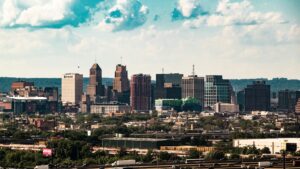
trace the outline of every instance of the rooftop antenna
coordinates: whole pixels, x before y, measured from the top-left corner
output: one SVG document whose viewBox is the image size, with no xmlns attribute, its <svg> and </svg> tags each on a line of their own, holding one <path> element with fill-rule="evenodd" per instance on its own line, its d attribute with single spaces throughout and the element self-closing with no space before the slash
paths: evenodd
<svg viewBox="0 0 300 169">
<path fill-rule="evenodd" d="M 162 68 L 162 74 L 164 74 L 164 68 Z"/>
<path fill-rule="evenodd" d="M 195 76 L 195 65 L 193 63 L 193 68 L 192 75 Z"/>
<path fill-rule="evenodd" d="M 121 66 L 123 63 L 123 57 L 121 55 L 120 59 L 121 61 Z"/>
<path fill-rule="evenodd" d="M 97 63 L 97 59 L 96 55 L 94 56 L 95 62 L 96 63 Z"/>
</svg>

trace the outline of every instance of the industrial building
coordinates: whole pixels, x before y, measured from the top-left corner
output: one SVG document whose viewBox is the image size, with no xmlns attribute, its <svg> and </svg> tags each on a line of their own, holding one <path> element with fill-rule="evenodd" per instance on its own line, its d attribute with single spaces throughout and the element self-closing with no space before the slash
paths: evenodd
<svg viewBox="0 0 300 169">
<path fill-rule="evenodd" d="M 148 149 L 160 149 L 161 146 L 176 146 L 180 143 L 178 141 L 174 140 L 164 139 L 146 138 L 131 138 L 119 137 L 115 137 L 113 138 L 104 138 L 102 141 L 102 147 L 116 147 L 129 148 Z"/>
<path fill-rule="evenodd" d="M 272 154 L 276 154 L 280 153 L 281 150 L 294 151 L 299 151 L 300 149 L 300 138 L 265 138 L 263 139 L 234 139 L 233 142 L 233 147 L 241 147 L 254 146 L 258 149 L 261 149 L 265 147 L 268 147 L 271 153 Z"/>
</svg>

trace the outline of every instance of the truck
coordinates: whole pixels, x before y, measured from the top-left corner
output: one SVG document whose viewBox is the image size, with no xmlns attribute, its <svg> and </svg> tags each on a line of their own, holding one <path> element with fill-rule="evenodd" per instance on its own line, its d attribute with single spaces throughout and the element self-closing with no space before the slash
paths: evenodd
<svg viewBox="0 0 300 169">
<path fill-rule="evenodd" d="M 258 162 L 258 167 L 272 167 L 273 165 L 273 163 L 269 161 L 265 161 L 263 162 Z"/>
<path fill-rule="evenodd" d="M 123 166 L 132 165 L 136 164 L 136 161 L 134 160 L 119 160 L 114 162 L 110 165 L 115 166 Z"/>
<path fill-rule="evenodd" d="M 38 165 L 40 166 L 35 166 L 34 169 L 49 169 L 49 165 Z"/>
</svg>

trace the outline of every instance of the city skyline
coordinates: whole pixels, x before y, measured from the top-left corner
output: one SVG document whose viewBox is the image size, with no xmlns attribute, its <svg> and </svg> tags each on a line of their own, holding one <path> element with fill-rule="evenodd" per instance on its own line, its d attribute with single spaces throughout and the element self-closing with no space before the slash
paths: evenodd
<svg viewBox="0 0 300 169">
<path fill-rule="evenodd" d="M 232 0 L 213 1 L 203 0 L 166 0 L 162 2 L 141 0 L 121 0 L 113 1 L 95 0 L 88 2 L 82 2 L 78 0 L 62 1 L 38 1 L 30 0 L 22 1 L 18 0 L 14 1 L 5 0 L 0 3 L 0 37 L 1 77 L 59 77 L 68 71 L 82 74 L 87 78 L 89 66 L 96 60 L 103 70 L 103 77 L 113 77 L 115 66 L 120 63 L 127 66 L 129 75 L 141 73 L 149 74 L 153 77 L 164 68 L 165 73 L 178 72 L 189 76 L 192 71 L 192 64 L 196 65 L 196 74 L 200 76 L 212 74 L 222 74 L 226 79 L 264 77 L 268 78 L 279 77 L 285 77 L 291 79 L 300 79 L 300 74 L 296 71 L 300 64 L 300 18 L 299 1 L 295 0 L 281 1 L 277 0 L 273 1 L 266 0 L 262 1 Z M 53 17 L 38 14 L 45 10 L 53 11 Z M 134 17 L 127 17 L 134 13 Z"/>
</svg>

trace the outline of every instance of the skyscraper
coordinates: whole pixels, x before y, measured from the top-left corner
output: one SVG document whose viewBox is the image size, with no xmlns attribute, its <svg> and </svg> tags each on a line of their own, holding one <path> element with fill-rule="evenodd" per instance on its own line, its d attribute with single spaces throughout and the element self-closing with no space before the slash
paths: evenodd
<svg viewBox="0 0 300 169">
<path fill-rule="evenodd" d="M 295 110 L 295 105 L 296 105 L 298 100 L 300 97 L 300 91 L 283 90 L 282 90 L 278 92 L 278 110 L 286 111 L 290 112 L 294 112 Z"/>
<path fill-rule="evenodd" d="M 127 67 L 120 64 L 119 63 L 116 67 L 115 76 L 113 84 L 113 90 L 118 91 L 116 92 L 121 93 L 129 90 L 129 85 L 128 74 L 126 68 Z"/>
<path fill-rule="evenodd" d="M 198 77 L 195 75 L 190 75 L 192 76 L 184 77 L 182 79 L 182 84 L 181 82 L 182 90 L 182 98 L 184 98 L 191 97 L 196 99 L 199 100 L 200 103 L 203 108 L 204 106 L 204 78 L 202 77 Z"/>
<path fill-rule="evenodd" d="M 68 73 L 62 76 L 62 95 L 61 99 L 63 103 L 79 104 L 81 100 L 81 98 L 83 91 L 83 75 L 75 73 Z"/>
<path fill-rule="evenodd" d="M 299 117 L 300 113 L 300 98 L 299 98 L 295 106 L 295 112 Z"/>
<path fill-rule="evenodd" d="M 245 111 L 269 111 L 270 109 L 270 99 L 271 101 L 270 94 L 270 85 L 267 85 L 265 81 L 254 81 L 253 84 L 249 85 L 244 89 L 245 95 Z"/>
<path fill-rule="evenodd" d="M 231 103 L 231 100 L 232 88 L 229 80 L 225 80 L 221 75 L 207 75 L 205 79 L 205 98 L 204 96 L 205 103 L 205 107 L 211 107 L 218 102 L 227 103 Z"/>
<path fill-rule="evenodd" d="M 170 74 L 156 74 L 155 98 L 158 99 L 181 99 L 181 80 L 183 76 L 182 74 L 176 73 L 172 73 Z"/>
<path fill-rule="evenodd" d="M 89 83 L 87 87 L 87 95 L 89 95 L 92 102 L 96 102 L 97 98 L 104 95 L 104 91 L 102 83 L 102 71 L 100 67 L 96 62 L 90 69 L 90 74 Z"/>
<path fill-rule="evenodd" d="M 130 86 L 130 103 L 133 111 L 142 112 L 151 110 L 151 76 L 149 75 L 140 74 L 136 74 L 131 77 Z"/>
</svg>

